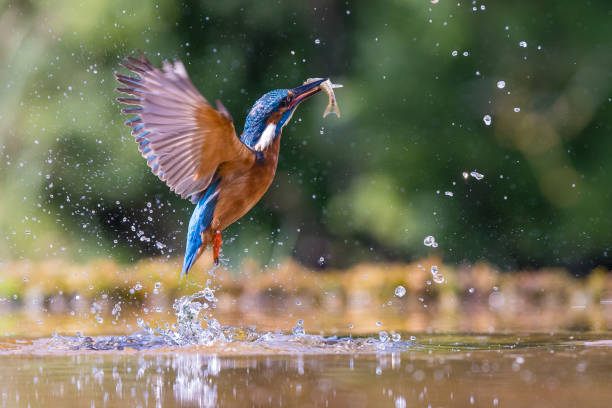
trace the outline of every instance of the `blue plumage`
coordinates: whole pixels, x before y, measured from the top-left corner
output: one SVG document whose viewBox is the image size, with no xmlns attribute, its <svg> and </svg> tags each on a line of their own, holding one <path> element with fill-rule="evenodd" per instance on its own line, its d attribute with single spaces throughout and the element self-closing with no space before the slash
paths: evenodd
<svg viewBox="0 0 612 408">
<path fill-rule="evenodd" d="M 295 110 L 297 106 L 295 106 L 295 107 L 284 112 L 282 116 L 281 115 L 281 119 L 277 125 L 276 130 L 276 132 L 277 136 L 280 132 L 283 126 L 289 121 Z"/>
<path fill-rule="evenodd" d="M 190 219 L 188 230 L 185 256 L 181 274 L 181 278 L 189 271 L 196 257 L 198 251 L 202 243 L 202 234 L 209 227 L 212 220 L 219 193 L 217 189 L 220 183 L 221 179 L 216 179 L 208 188 L 198 202 Z"/>
<path fill-rule="evenodd" d="M 243 132 L 241 136 L 241 141 L 246 145 L 252 148 L 257 144 L 266 126 L 266 120 L 270 113 L 277 110 L 280 102 L 288 95 L 288 89 L 277 89 L 267 93 L 255 102 L 246 119 Z M 280 128 L 276 128 L 278 133 Z"/>
</svg>

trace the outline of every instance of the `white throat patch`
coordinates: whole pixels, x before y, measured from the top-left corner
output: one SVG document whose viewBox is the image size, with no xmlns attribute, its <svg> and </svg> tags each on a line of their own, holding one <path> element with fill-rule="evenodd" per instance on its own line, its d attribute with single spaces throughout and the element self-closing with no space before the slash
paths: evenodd
<svg viewBox="0 0 612 408">
<path fill-rule="evenodd" d="M 254 150 L 258 151 L 262 151 L 268 147 L 273 141 L 275 137 L 277 124 L 270 122 L 266 127 L 259 139 L 257 144 L 254 146 Z"/>
</svg>

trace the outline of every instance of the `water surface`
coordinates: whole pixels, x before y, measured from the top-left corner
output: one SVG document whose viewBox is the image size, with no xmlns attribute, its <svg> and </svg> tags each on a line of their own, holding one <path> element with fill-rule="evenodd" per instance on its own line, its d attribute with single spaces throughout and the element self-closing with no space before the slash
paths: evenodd
<svg viewBox="0 0 612 408">
<path fill-rule="evenodd" d="M 397 341 L 379 336 L 352 338 L 271 333 L 255 334 L 206 346 L 169 346 L 157 336 L 142 332 L 132 336 L 102 337 L 61 337 L 38 339 L 6 339 L 0 346 L 0 407 L 73 406 L 85 407 L 256 406 L 363 407 L 367 406 L 420 407 L 471 406 L 478 407 L 546 407 L 607 406 L 612 398 L 612 340 L 606 334 L 452 335 L 417 334 L 414 339 Z"/>
</svg>

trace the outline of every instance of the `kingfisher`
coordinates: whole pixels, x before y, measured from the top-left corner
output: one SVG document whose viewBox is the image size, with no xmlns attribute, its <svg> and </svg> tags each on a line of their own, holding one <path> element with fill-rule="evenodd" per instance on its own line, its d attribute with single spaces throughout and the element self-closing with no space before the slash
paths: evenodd
<svg viewBox="0 0 612 408">
<path fill-rule="evenodd" d="M 117 98 L 118 102 L 130 105 L 121 109 L 122 114 L 136 114 L 124 123 L 129 126 L 141 153 L 153 173 L 174 192 L 196 205 L 189 222 L 184 260 L 181 277 L 187 274 L 208 245 L 212 243 L 214 263 L 218 265 L 222 242 L 222 231 L 243 216 L 260 200 L 271 184 L 277 168 L 282 129 L 288 123 L 299 104 L 324 89 L 329 78 L 318 78 L 294 88 L 272 90 L 257 100 L 249 111 L 241 137 L 237 136 L 231 115 L 218 99 L 215 108 L 197 91 L 181 61 L 164 61 L 161 70 L 155 66 L 142 54 L 139 58 L 127 56 L 120 64 L 137 76 L 115 74 L 116 80 L 123 85 L 116 90 L 130 96 Z"/>
</svg>

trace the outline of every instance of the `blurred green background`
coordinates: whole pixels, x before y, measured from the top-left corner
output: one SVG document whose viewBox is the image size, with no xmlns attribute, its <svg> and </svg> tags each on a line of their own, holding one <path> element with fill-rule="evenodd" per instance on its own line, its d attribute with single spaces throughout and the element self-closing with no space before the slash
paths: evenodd
<svg viewBox="0 0 612 408">
<path fill-rule="evenodd" d="M 192 205 L 169 192 L 166 186 L 150 173 L 120 115 L 113 75 L 121 58 L 142 49 L 154 63 L 177 58 L 184 61 L 194 83 L 209 100 L 221 99 L 232 114 L 239 131 L 251 104 L 269 89 L 295 87 L 308 77 L 328 76 L 345 87 L 336 91 L 342 117 L 320 118 L 328 99 L 322 95 L 302 105 L 284 130 L 278 174 L 269 192 L 249 214 L 226 231 L 224 250 L 231 267 L 239 267 L 247 256 L 269 266 L 290 255 L 307 266 L 342 267 L 365 261 L 409 261 L 432 253 L 451 263 L 487 261 L 505 270 L 529 267 L 562 266 L 580 275 L 599 265 L 612 267 L 611 177 L 612 173 L 612 4 L 608 1 L 549 1 L 485 2 L 410 0 L 384 1 L 165 2 L 85 1 L 0 1 L 0 262 L 21 259 L 41 260 L 58 257 L 82 261 L 103 257 L 123 262 L 162 255 L 180 261 Z M 422 245 L 426 235 L 434 235 L 440 246 L 436 250 Z M 485 175 L 483 180 L 462 176 L 475 170 Z M 492 116 L 490 127 L 483 122 L 485 114 Z"/>
</svg>

